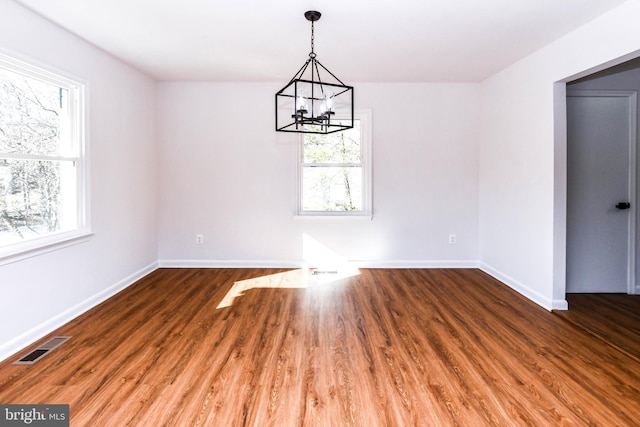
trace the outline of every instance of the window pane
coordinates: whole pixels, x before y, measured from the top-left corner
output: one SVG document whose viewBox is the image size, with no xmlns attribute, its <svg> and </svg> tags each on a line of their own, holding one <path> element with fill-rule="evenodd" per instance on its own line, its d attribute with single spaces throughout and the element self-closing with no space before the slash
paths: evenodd
<svg viewBox="0 0 640 427">
<path fill-rule="evenodd" d="M 304 134 L 304 163 L 361 163 L 360 130 L 360 120 L 355 120 L 353 129 L 324 135 L 316 134 Z"/>
<path fill-rule="evenodd" d="M 19 154 L 29 154 L 58 156 L 69 155 L 69 134 L 68 103 L 69 95 L 68 90 L 0 67 L 0 152 Z"/>
<path fill-rule="evenodd" d="M 363 174 L 362 167 L 303 167 L 302 207 L 303 211 L 362 211 L 362 188 Z"/>
<path fill-rule="evenodd" d="M 0 246 L 17 242 L 56 232 L 66 231 L 76 226 L 77 213 L 76 208 L 75 161 L 53 161 L 0 159 Z"/>
</svg>

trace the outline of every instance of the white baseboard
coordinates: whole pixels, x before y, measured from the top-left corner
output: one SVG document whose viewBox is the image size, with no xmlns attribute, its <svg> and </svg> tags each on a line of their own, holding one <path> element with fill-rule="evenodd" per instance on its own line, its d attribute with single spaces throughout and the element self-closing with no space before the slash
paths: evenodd
<svg viewBox="0 0 640 427">
<path fill-rule="evenodd" d="M 409 269 L 413 268 L 418 269 L 455 268 L 479 268 L 480 264 L 479 261 L 473 260 L 406 260 L 384 261 L 366 261 L 354 261 L 353 264 L 360 268 L 382 268 Z"/>
<path fill-rule="evenodd" d="M 116 294 L 150 273 L 157 269 L 157 262 L 155 262 L 137 271 L 120 281 L 106 289 L 72 307 L 64 311 L 26 332 L 12 339 L 8 342 L 0 345 L 0 361 L 7 359 L 21 350 L 29 346 L 53 331 L 67 323 Z"/>
<path fill-rule="evenodd" d="M 551 310 L 559 310 L 564 311 L 569 309 L 568 305 L 568 301 L 566 299 L 560 300 L 554 300 L 556 299 L 552 300 L 552 306 Z"/>
<path fill-rule="evenodd" d="M 309 267 L 307 262 L 300 260 L 296 261 L 292 260 L 256 260 L 250 261 L 242 260 L 158 260 L 158 268 L 296 268 Z M 354 260 L 347 263 L 352 266 L 359 268 L 480 268 L 480 262 L 475 260 L 401 260 L 389 261 L 377 260 L 373 261 L 365 260 Z"/>
<path fill-rule="evenodd" d="M 176 260 L 158 260 L 158 268 L 300 268 L 306 264 L 301 261 L 264 260 L 197 260 L 180 259 Z"/>
<path fill-rule="evenodd" d="M 550 311 L 553 310 L 568 310 L 568 304 L 566 300 L 554 300 L 546 297 L 522 283 L 516 280 L 496 269 L 484 263 L 481 263 L 479 268 L 486 273 L 500 281 L 522 295 L 544 308 Z"/>
</svg>

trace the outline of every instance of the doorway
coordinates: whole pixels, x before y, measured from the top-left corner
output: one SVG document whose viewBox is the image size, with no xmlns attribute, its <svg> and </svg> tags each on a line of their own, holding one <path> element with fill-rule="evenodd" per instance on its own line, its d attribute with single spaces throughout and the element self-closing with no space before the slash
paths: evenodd
<svg viewBox="0 0 640 427">
<path fill-rule="evenodd" d="M 566 293 L 635 293 L 636 160 L 637 96 L 635 91 L 585 90 L 567 90 L 567 252 Z"/>
</svg>

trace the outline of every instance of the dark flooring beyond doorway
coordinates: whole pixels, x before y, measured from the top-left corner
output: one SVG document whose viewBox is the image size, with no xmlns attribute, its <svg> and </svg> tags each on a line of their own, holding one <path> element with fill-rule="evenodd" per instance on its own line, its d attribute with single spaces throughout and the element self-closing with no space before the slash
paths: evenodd
<svg viewBox="0 0 640 427">
<path fill-rule="evenodd" d="M 640 362 L 640 295 L 612 294 L 567 294 L 567 300 L 569 304 L 569 310 L 554 312 L 559 316 L 593 336 Z"/>
</svg>

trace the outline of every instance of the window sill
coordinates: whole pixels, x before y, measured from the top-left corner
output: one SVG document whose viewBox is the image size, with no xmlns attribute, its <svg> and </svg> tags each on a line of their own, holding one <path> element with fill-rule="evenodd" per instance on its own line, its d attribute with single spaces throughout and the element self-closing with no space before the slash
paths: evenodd
<svg viewBox="0 0 640 427">
<path fill-rule="evenodd" d="M 0 266 L 12 263 L 53 251 L 88 241 L 94 233 L 86 230 L 77 230 L 75 231 L 58 234 L 11 245 L 0 249 Z"/>
<path fill-rule="evenodd" d="M 358 214 L 356 215 L 352 214 L 348 215 L 322 214 L 299 214 L 293 216 L 294 220 L 311 221 L 371 221 L 374 217 L 370 214 Z"/>
</svg>

